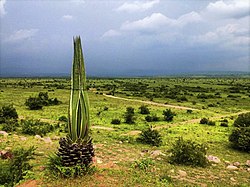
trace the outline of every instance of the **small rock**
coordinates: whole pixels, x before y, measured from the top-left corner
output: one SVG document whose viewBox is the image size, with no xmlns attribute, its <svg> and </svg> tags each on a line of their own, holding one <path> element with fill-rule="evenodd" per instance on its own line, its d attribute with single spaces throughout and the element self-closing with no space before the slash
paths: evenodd
<svg viewBox="0 0 250 187">
<path fill-rule="evenodd" d="M 207 158 L 209 162 L 217 164 L 221 162 L 219 158 L 215 156 L 210 155 L 208 156 L 207 157 Z"/>
<path fill-rule="evenodd" d="M 43 152 L 39 151 L 41 152 L 36 152 L 37 157 L 38 156 L 40 156 L 44 155 L 44 152 Z"/>
<path fill-rule="evenodd" d="M 8 135 L 8 133 L 4 131 L 0 131 L 0 134 L 4 136 L 5 137 L 9 136 Z"/>
<path fill-rule="evenodd" d="M 161 155 L 165 156 L 166 155 L 159 150 L 154 150 L 156 151 L 153 151 L 150 153 L 152 157 L 156 157 L 160 155 Z"/>
<path fill-rule="evenodd" d="M 250 167 L 250 160 L 247 160 L 246 163 L 246 165 Z"/>
<path fill-rule="evenodd" d="M 13 148 L 10 147 L 5 147 L 5 150 L 9 151 Z"/>
<path fill-rule="evenodd" d="M 236 182 L 236 180 L 232 177 L 229 179 L 234 182 Z"/>
<path fill-rule="evenodd" d="M 38 139 L 42 139 L 40 135 L 35 135 L 35 138 Z"/>
<path fill-rule="evenodd" d="M 226 165 L 230 165 L 232 164 L 228 161 L 224 161 Z"/>
<path fill-rule="evenodd" d="M 168 172 L 173 173 L 174 173 L 174 169 L 173 169 Z"/>
<path fill-rule="evenodd" d="M 59 140 L 61 138 L 59 136 L 56 136 L 52 137 L 52 140 Z"/>
<path fill-rule="evenodd" d="M 250 168 L 247 168 L 247 171 L 250 172 Z"/>
<path fill-rule="evenodd" d="M 43 141 L 46 143 L 52 143 L 52 139 L 51 141 L 50 137 L 45 137 L 47 138 L 43 138 Z"/>
<path fill-rule="evenodd" d="M 226 169 L 231 170 L 238 170 L 238 167 L 232 165 L 228 165 L 226 168 Z"/>
<path fill-rule="evenodd" d="M 21 141 L 26 141 L 27 139 L 27 138 L 23 136 L 21 137 L 20 138 Z"/>
<path fill-rule="evenodd" d="M 141 152 L 140 155 L 140 156 L 144 157 L 142 156 L 145 156 L 145 153 Z"/>
<path fill-rule="evenodd" d="M 120 141 L 119 140 L 119 144 L 122 144 L 124 142 Z"/>
<path fill-rule="evenodd" d="M 41 171 L 45 170 L 46 166 L 40 166 L 39 169 Z"/>
<path fill-rule="evenodd" d="M 2 150 L 1 152 L 0 150 L 0 155 L 3 155 L 7 153 L 7 151 L 6 150 Z"/>
<path fill-rule="evenodd" d="M 186 177 L 187 176 L 187 172 L 186 172 L 182 170 L 178 170 L 178 173 L 180 177 Z"/>
<path fill-rule="evenodd" d="M 239 167 L 241 165 L 240 162 L 234 162 L 233 165 L 237 167 Z"/>
<path fill-rule="evenodd" d="M 100 158 L 96 158 L 96 163 L 99 164 L 103 163 L 103 162 Z"/>
</svg>

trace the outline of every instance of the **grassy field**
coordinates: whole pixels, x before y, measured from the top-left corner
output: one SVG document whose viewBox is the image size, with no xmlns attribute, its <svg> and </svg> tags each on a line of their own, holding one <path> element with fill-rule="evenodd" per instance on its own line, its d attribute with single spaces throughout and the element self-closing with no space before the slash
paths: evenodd
<svg viewBox="0 0 250 187">
<path fill-rule="evenodd" d="M 45 168 L 49 155 L 57 150 L 59 137 L 65 136 L 63 122 L 58 121 L 61 116 L 67 116 L 70 91 L 70 80 L 65 78 L 0 79 L 0 107 L 9 104 L 13 104 L 17 111 L 19 119 L 38 119 L 55 125 L 59 123 L 59 128 L 45 136 L 52 139 L 52 143 L 47 143 L 32 136 L 24 135 L 19 131 L 11 133 L 6 137 L 0 136 L 0 150 L 8 148 L 35 146 L 37 154 L 32 162 L 33 166 L 32 175 L 21 183 L 25 186 L 111 186 L 250 186 L 250 173 L 244 165 L 250 158 L 249 153 L 241 152 L 231 148 L 228 139 L 234 121 L 240 113 L 250 112 L 250 77 L 244 77 L 211 78 L 203 77 L 181 78 L 175 77 L 169 78 L 118 78 L 114 79 L 94 78 L 88 79 L 88 90 L 90 102 L 91 131 L 96 154 L 94 166 L 96 170 L 93 174 L 73 179 L 53 178 Z M 180 136 L 187 140 L 192 140 L 199 143 L 203 143 L 208 146 L 207 155 L 217 156 L 222 161 L 218 164 L 213 164 L 205 168 L 169 164 L 168 157 L 172 145 Z M 49 97 L 58 99 L 63 103 L 52 106 L 46 106 L 41 110 L 29 110 L 24 104 L 27 98 L 31 96 L 37 96 L 39 92 L 48 92 Z M 139 133 L 150 126 L 159 131 L 163 138 L 163 146 L 155 147 L 136 142 Z M 142 104 L 148 106 L 151 114 L 158 116 L 160 120 L 156 122 L 146 122 L 145 115 L 139 114 L 139 108 Z M 134 124 L 124 124 L 124 114 L 127 107 L 134 107 L 136 120 Z M 171 122 L 164 121 L 162 113 L 168 108 L 177 114 Z M 215 126 L 211 126 L 199 124 L 200 119 L 205 117 L 215 122 Z M 240 162 L 241 166 L 237 170 L 233 171 L 226 168 L 228 163 Z M 222 119 L 228 119 L 228 127 L 220 126 Z M 111 124 L 112 119 L 121 119 L 121 124 L 117 125 Z M 182 176 L 181 172 L 185 170 L 186 174 Z M 137 167 L 142 165 L 147 168 Z"/>
</svg>

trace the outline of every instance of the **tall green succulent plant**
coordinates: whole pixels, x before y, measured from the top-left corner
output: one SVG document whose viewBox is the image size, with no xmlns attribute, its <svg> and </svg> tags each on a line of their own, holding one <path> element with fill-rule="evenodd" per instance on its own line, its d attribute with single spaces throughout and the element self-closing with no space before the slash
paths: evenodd
<svg viewBox="0 0 250 187">
<path fill-rule="evenodd" d="M 89 134 L 88 136 L 90 124 L 89 117 L 89 103 L 87 91 L 86 80 L 86 76 L 83 56 L 80 36 L 78 36 L 74 38 L 74 53 L 72 70 L 71 77 L 71 92 L 69 110 L 69 123 L 68 121 L 69 137 L 72 142 L 87 142 L 89 139 Z"/>
</svg>

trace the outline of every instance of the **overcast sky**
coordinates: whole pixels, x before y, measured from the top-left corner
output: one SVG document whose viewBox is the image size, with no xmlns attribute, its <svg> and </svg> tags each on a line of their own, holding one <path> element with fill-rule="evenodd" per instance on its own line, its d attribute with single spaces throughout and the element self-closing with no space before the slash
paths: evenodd
<svg viewBox="0 0 250 187">
<path fill-rule="evenodd" d="M 9 75 L 62 74 L 70 74 L 73 55 L 73 36 L 81 35 L 87 74 L 92 75 L 162 75 L 172 73 L 215 71 L 249 71 L 250 67 L 250 0 L 140 0 L 136 1 L 124 0 L 109 1 L 101 0 L 49 0 L 37 1 L 27 0 L 0 0 L 0 76 Z"/>
</svg>

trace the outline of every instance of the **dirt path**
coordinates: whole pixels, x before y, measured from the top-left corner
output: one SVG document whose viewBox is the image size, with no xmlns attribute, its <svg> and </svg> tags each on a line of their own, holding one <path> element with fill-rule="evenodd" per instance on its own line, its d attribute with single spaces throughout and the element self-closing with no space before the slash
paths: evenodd
<svg viewBox="0 0 250 187">
<path fill-rule="evenodd" d="M 201 118 L 196 118 L 198 119 L 193 119 L 180 122 L 172 124 L 168 124 L 160 126 L 154 127 L 153 128 L 153 129 L 157 129 L 157 130 L 159 129 L 172 127 L 180 125 L 182 125 L 190 123 L 197 123 L 199 122 Z M 220 115 L 209 118 L 211 120 L 218 120 L 218 119 L 232 116 L 236 116 L 244 113 L 250 112 L 250 111 L 242 111 L 240 112 L 239 112 L 231 114 Z M 135 131 L 131 131 L 125 134 L 122 135 L 137 135 L 142 132 L 137 130 Z"/>
<path fill-rule="evenodd" d="M 123 100 L 127 101 L 131 101 L 138 102 L 151 105 L 166 107 L 174 108 L 184 110 L 196 110 L 196 111 L 200 109 L 198 109 L 193 108 L 182 106 L 172 105 L 160 103 L 158 103 L 150 101 L 146 101 L 134 99 L 131 99 L 120 97 L 110 95 L 102 94 L 105 96 L 111 98 Z"/>
</svg>

